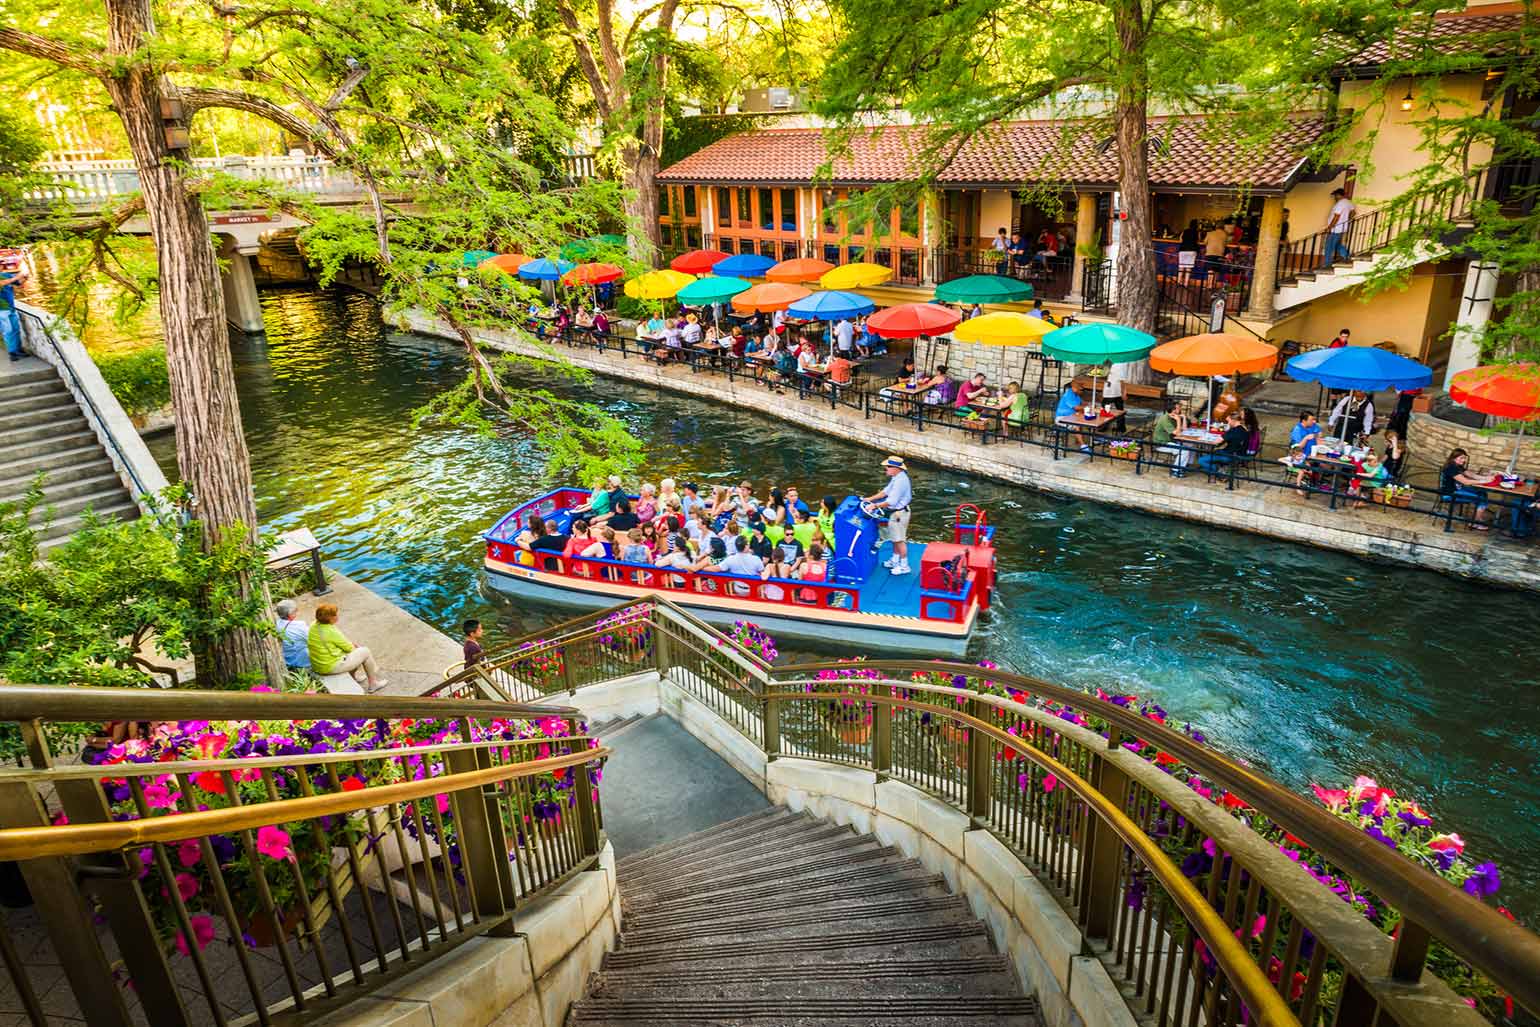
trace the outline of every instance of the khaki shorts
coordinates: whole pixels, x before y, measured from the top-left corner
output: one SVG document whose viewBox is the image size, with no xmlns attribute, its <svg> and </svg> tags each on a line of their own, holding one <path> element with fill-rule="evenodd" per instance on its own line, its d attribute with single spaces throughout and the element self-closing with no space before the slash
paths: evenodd
<svg viewBox="0 0 1540 1027">
<path fill-rule="evenodd" d="M 906 508 L 902 510 L 890 512 L 886 528 L 887 538 L 893 542 L 905 542 L 907 538 L 907 530 L 911 515 L 910 509 Z"/>
</svg>

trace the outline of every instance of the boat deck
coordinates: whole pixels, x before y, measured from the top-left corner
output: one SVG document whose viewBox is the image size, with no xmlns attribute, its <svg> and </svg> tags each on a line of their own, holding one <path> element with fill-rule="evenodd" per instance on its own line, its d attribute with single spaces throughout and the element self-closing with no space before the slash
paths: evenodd
<svg viewBox="0 0 1540 1027">
<path fill-rule="evenodd" d="M 912 573 L 900 576 L 893 575 L 882 564 L 893 555 L 891 542 L 883 541 L 879 550 L 878 561 L 870 580 L 860 589 L 860 608 L 862 612 L 908 617 L 918 619 L 920 615 L 920 568 L 925 545 L 911 542 L 907 548 Z"/>
</svg>

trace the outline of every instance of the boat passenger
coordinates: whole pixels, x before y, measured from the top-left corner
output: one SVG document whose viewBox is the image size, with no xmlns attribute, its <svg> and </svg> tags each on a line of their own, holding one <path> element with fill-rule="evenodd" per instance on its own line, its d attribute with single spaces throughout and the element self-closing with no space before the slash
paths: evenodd
<svg viewBox="0 0 1540 1027">
<path fill-rule="evenodd" d="M 804 548 L 810 546 L 816 526 L 811 519 L 805 506 L 794 509 L 794 522 L 792 528 L 792 534 L 800 542 Z"/>
<path fill-rule="evenodd" d="M 681 498 L 674 479 L 670 477 L 665 477 L 660 481 L 656 497 L 657 506 L 660 511 L 665 510 L 671 502 L 680 502 Z"/>
<path fill-rule="evenodd" d="M 785 497 L 788 507 L 798 510 L 804 514 L 810 513 L 809 506 L 799 498 L 799 490 L 794 486 L 790 486 L 785 489 Z"/>
<path fill-rule="evenodd" d="M 690 539 L 700 545 L 705 545 L 705 540 L 714 535 L 713 519 L 707 509 L 703 507 L 696 507 L 694 519 L 689 522 L 687 533 Z"/>
<path fill-rule="evenodd" d="M 656 498 L 654 487 L 648 482 L 640 486 L 638 499 L 633 511 L 640 521 L 644 523 L 651 521 L 657 516 L 659 505 Z"/>
<path fill-rule="evenodd" d="M 664 536 L 662 547 L 656 557 L 655 565 L 659 567 L 689 570 L 692 561 L 687 540 L 676 533 Z"/>
<path fill-rule="evenodd" d="M 610 559 L 615 559 L 616 535 L 615 530 L 607 524 L 598 529 L 597 537 L 582 555 L 589 558 Z"/>
<path fill-rule="evenodd" d="M 796 579 L 811 582 L 824 582 L 827 578 L 827 568 L 826 551 L 823 546 L 816 544 L 809 547 L 807 556 L 794 571 L 793 575 Z"/>
<path fill-rule="evenodd" d="M 710 571 L 715 570 L 720 562 L 726 559 L 727 553 L 726 547 L 721 537 L 710 537 L 708 542 L 703 544 L 701 554 L 689 569 L 693 571 Z"/>
<path fill-rule="evenodd" d="M 769 559 L 776 548 L 767 536 L 765 522 L 761 519 L 755 518 L 750 521 L 749 526 L 750 530 L 749 543 L 750 552 L 763 561 Z"/>
<path fill-rule="evenodd" d="M 631 529 L 640 525 L 641 519 L 633 509 L 630 500 L 623 497 L 613 502 L 613 512 L 606 524 L 622 535 Z"/>
<path fill-rule="evenodd" d="M 681 510 L 687 522 L 691 521 L 694 510 L 704 504 L 698 493 L 698 486 L 692 482 L 685 482 L 682 487 L 682 494 L 680 498 Z"/>
<path fill-rule="evenodd" d="M 644 542 L 641 528 L 637 527 L 628 530 L 624 536 L 624 543 L 621 550 L 621 560 L 628 563 L 651 563 L 650 552 Z"/>
<path fill-rule="evenodd" d="M 608 487 L 606 479 L 601 478 L 596 480 L 592 489 L 588 502 L 572 509 L 574 516 L 582 516 L 591 521 L 596 518 L 607 517 L 611 511 Z"/>
<path fill-rule="evenodd" d="M 784 522 L 786 515 L 786 503 L 782 492 L 779 488 L 771 487 L 769 497 L 761 512 L 762 517 L 768 525 L 779 525 Z"/>
<path fill-rule="evenodd" d="M 834 537 L 834 515 L 837 508 L 835 497 L 826 494 L 820 501 L 818 511 L 815 518 L 825 537 L 830 538 Z"/>
<path fill-rule="evenodd" d="M 562 549 L 563 557 L 581 556 L 594 541 L 589 524 L 586 520 L 580 519 L 573 522 L 573 530 Z"/>
<path fill-rule="evenodd" d="M 793 568 L 804 557 L 805 547 L 793 532 L 786 532 L 778 543 L 778 547 L 785 562 Z"/>
<path fill-rule="evenodd" d="M 707 508 L 713 521 L 728 511 L 732 505 L 732 497 L 726 486 L 718 485 L 713 487 L 711 496 Z"/>
<path fill-rule="evenodd" d="M 785 552 L 781 547 L 772 547 L 770 556 L 765 559 L 763 568 L 760 575 L 763 580 L 774 578 L 786 579 L 793 577 L 793 562 L 787 559 Z"/>
<path fill-rule="evenodd" d="M 659 517 L 643 525 L 643 542 L 649 550 L 649 560 L 655 559 L 657 555 L 666 550 L 667 538 L 671 532 L 666 523 L 666 518 Z"/>
</svg>

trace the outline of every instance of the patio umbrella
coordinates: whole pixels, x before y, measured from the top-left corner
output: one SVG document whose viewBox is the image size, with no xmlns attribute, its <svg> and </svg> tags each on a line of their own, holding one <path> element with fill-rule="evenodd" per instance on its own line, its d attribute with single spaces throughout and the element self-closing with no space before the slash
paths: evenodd
<svg viewBox="0 0 1540 1027">
<path fill-rule="evenodd" d="M 960 314 L 952 309 L 929 303 L 910 303 L 887 308 L 872 315 L 867 322 L 869 329 L 882 338 L 913 338 L 943 334 L 955 328 L 961 321 Z"/>
<path fill-rule="evenodd" d="M 620 267 L 606 263 L 585 263 L 572 268 L 562 278 L 563 284 L 570 286 L 590 286 L 618 280 L 624 273 Z"/>
<path fill-rule="evenodd" d="M 770 281 L 794 284 L 817 282 L 826 273 L 834 269 L 835 265 L 815 258 L 800 258 L 779 262 L 765 272 L 764 277 Z"/>
<path fill-rule="evenodd" d="M 726 276 L 751 277 L 760 277 L 777 262 L 770 258 L 751 253 L 743 253 L 733 256 L 729 256 L 713 265 L 711 270 L 714 274 Z"/>
<path fill-rule="evenodd" d="M 761 283 L 735 295 L 732 300 L 733 308 L 742 313 L 769 312 L 785 309 L 795 302 L 811 295 L 811 291 L 801 286 L 782 283 Z"/>
<path fill-rule="evenodd" d="M 1324 348 L 1297 355 L 1286 362 L 1285 369 L 1294 378 L 1304 381 L 1315 381 L 1327 388 L 1371 392 L 1392 388 L 1401 391 L 1430 386 L 1433 376 L 1431 368 L 1397 353 L 1370 346 L 1347 346 L 1336 348 Z"/>
<path fill-rule="evenodd" d="M 1514 474 L 1526 423 L 1540 415 L 1540 364 L 1522 363 L 1518 364 L 1483 366 L 1459 372 L 1451 379 L 1449 393 L 1451 399 L 1473 410 L 1520 422 L 1520 428 L 1507 471 L 1510 476 Z"/>
<path fill-rule="evenodd" d="M 875 304 L 870 300 L 857 294 L 838 291 L 825 291 L 812 294 L 791 304 L 786 311 L 793 316 L 804 320 L 833 321 L 855 317 L 875 311 Z"/>
<path fill-rule="evenodd" d="M 518 268 L 517 275 L 522 279 L 534 281 L 557 281 L 576 265 L 568 261 L 543 258 L 527 262 Z"/>
<path fill-rule="evenodd" d="M 575 261 L 590 259 L 617 249 L 624 249 L 626 242 L 625 237 L 614 234 L 605 234 L 592 237 L 571 241 L 562 246 L 559 255 L 564 259 Z"/>
<path fill-rule="evenodd" d="M 1152 369 L 1183 375 L 1205 376 L 1210 379 L 1210 410 L 1212 406 L 1212 380 L 1215 375 L 1229 373 L 1237 374 L 1265 370 L 1276 365 L 1277 348 L 1258 339 L 1223 333 L 1204 333 L 1171 341 L 1157 347 L 1148 355 Z"/>
<path fill-rule="evenodd" d="M 669 269 L 648 272 L 627 281 L 624 286 L 624 293 L 633 299 L 644 300 L 661 300 L 674 297 L 679 291 L 696 280 L 693 275 Z"/>
<path fill-rule="evenodd" d="M 877 285 L 888 280 L 894 274 L 892 269 L 881 265 L 865 262 L 856 262 L 837 267 L 827 272 L 818 281 L 825 289 L 840 290 L 859 288 Z"/>
<path fill-rule="evenodd" d="M 1005 276 L 992 274 L 982 274 L 969 276 L 941 284 L 936 288 L 934 299 L 939 302 L 976 303 L 998 303 L 1013 302 L 1033 298 L 1034 290 L 1030 284 Z"/>
<path fill-rule="evenodd" d="M 959 341 L 999 346 L 1024 346 L 1037 341 L 1056 330 L 1054 326 L 1043 319 L 1016 312 L 994 312 L 960 322 L 952 334 Z"/>
<path fill-rule="evenodd" d="M 497 256 L 496 252 L 484 250 L 471 250 L 463 253 L 460 263 L 462 267 L 475 267 Z"/>
<path fill-rule="evenodd" d="M 752 287 L 752 283 L 742 278 L 710 276 L 697 279 L 679 290 L 675 298 L 681 303 L 691 306 L 704 306 L 726 301 Z"/>
<path fill-rule="evenodd" d="M 501 254 L 484 261 L 478 266 L 495 268 L 509 274 L 515 274 L 519 267 L 529 262 L 532 258 L 519 254 Z"/>
<path fill-rule="evenodd" d="M 1157 344 L 1157 339 L 1152 335 L 1122 325 L 1099 323 L 1085 323 L 1056 329 L 1042 338 L 1042 350 L 1044 354 L 1067 362 L 1099 365 L 1104 362 L 1121 363 L 1144 359 Z M 1093 405 L 1097 402 L 1095 381 L 1093 377 Z"/>
<path fill-rule="evenodd" d="M 706 274 L 712 272 L 715 265 L 727 259 L 730 254 L 715 250 L 692 250 L 673 258 L 669 265 L 670 269 L 681 272 L 693 274 Z"/>
</svg>

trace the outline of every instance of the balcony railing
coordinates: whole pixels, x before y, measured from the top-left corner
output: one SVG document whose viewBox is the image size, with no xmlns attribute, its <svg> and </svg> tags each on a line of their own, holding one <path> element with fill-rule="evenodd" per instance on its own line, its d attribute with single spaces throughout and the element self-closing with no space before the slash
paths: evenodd
<svg viewBox="0 0 1540 1027">
<path fill-rule="evenodd" d="M 339 169 L 328 160 L 307 156 L 232 156 L 219 158 L 194 158 L 191 162 L 195 168 L 219 171 L 239 179 L 277 182 L 291 189 L 318 195 L 359 196 L 365 189 L 350 172 Z M 43 163 L 40 170 L 52 178 L 54 183 L 26 194 L 28 201 L 39 205 L 62 202 L 75 206 L 95 206 L 138 193 L 140 188 L 136 167 L 132 160 L 99 160 L 93 161 Z"/>
<path fill-rule="evenodd" d="M 0 948 L 10 979 L 6 1005 L 40 1026 L 73 1017 L 95 1025 L 226 1023 L 243 1018 L 312 1020 L 483 935 L 513 933 L 517 907 L 596 863 L 603 846 L 596 774 L 608 751 L 589 738 L 574 709 L 450 699 L 9 686 L 0 690 L 0 736 L 25 753 L 26 768 L 0 772 L 0 860 L 15 861 L 36 911 L 0 913 Z M 108 722 L 129 737 L 81 745 L 78 728 Z M 69 988 L 46 994 L 61 970 Z"/>
<path fill-rule="evenodd" d="M 500 693 L 552 694 L 595 685 L 616 675 L 599 651 L 620 652 L 624 672 L 657 671 L 712 708 L 769 757 L 809 759 L 864 768 L 930 793 L 961 811 L 1008 846 L 1053 890 L 1094 953 L 1123 984 L 1132 1010 L 1158 1024 L 1385 1024 L 1465 1027 L 1486 1022 L 1434 972 L 1488 982 L 1531 1013 L 1540 1009 L 1540 938 L 1306 799 L 1184 734 L 1118 703 L 994 668 L 929 661 L 847 661 L 771 667 L 719 642 L 717 634 L 659 596 L 555 626 L 545 638 L 503 648 L 476 668 L 451 667 L 444 687 L 477 689 L 494 680 Z M 1358 893 L 1376 896 L 1383 921 L 1399 924 L 1391 938 L 1320 881 L 1350 881 Z M 1280 850 L 1280 846 L 1314 852 L 1310 873 Z M 1221 803 L 1201 798 L 1191 780 L 1225 798 Z"/>
</svg>

